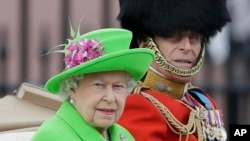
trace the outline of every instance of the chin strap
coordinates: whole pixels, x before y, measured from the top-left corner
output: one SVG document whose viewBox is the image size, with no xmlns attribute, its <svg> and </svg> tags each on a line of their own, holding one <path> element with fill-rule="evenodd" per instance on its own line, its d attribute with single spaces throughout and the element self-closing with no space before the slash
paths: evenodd
<svg viewBox="0 0 250 141">
<path fill-rule="evenodd" d="M 205 48 L 205 44 L 204 47 L 203 46 L 202 51 L 197 64 L 193 67 L 190 69 L 185 70 L 183 69 L 178 68 L 169 63 L 162 55 L 160 51 L 158 50 L 157 46 L 154 42 L 152 38 L 146 38 L 148 39 L 144 42 L 143 47 L 148 48 L 154 51 L 156 56 L 155 55 L 155 60 L 163 69 L 172 73 L 178 76 L 184 77 L 188 77 L 192 76 L 198 72 L 201 68 L 204 61 Z"/>
</svg>

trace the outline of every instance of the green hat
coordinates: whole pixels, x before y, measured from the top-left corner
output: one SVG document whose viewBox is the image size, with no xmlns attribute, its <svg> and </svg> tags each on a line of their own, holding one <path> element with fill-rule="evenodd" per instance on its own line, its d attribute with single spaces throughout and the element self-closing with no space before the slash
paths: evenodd
<svg viewBox="0 0 250 141">
<path fill-rule="evenodd" d="M 62 80 L 71 76 L 76 75 L 98 72 L 119 70 L 123 70 L 128 72 L 134 77 L 136 81 L 140 80 L 143 77 L 154 58 L 154 53 L 150 49 L 142 48 L 132 49 L 128 49 L 132 38 L 132 33 L 128 30 L 116 28 L 109 28 L 105 29 L 101 29 L 90 32 L 82 35 L 75 39 L 71 41 L 69 39 L 69 44 L 65 45 L 64 53 L 65 51 L 65 56 L 64 60 L 66 64 L 66 69 L 60 73 L 52 77 L 46 82 L 45 87 L 48 91 L 56 95 L 59 91 L 60 84 Z"/>
</svg>

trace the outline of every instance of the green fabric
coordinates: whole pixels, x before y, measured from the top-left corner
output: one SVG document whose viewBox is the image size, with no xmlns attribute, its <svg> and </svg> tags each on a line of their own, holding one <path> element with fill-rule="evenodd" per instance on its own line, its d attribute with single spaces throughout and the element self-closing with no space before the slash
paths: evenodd
<svg viewBox="0 0 250 141">
<path fill-rule="evenodd" d="M 136 81 L 140 80 L 143 77 L 154 58 L 154 53 L 152 50 L 144 48 L 130 49 L 129 48 L 132 37 L 132 32 L 124 29 L 114 28 L 103 29 L 97 30 L 84 34 L 79 38 L 84 39 L 97 39 L 103 44 L 104 48 L 104 55 L 89 61 L 83 63 L 70 69 L 64 71 L 56 75 L 51 78 L 46 82 L 45 87 L 48 91 L 54 94 L 58 94 L 60 82 L 64 79 L 71 76 L 76 75 L 89 73 L 98 72 L 117 70 L 123 70 L 128 72 L 134 77 Z"/>
<path fill-rule="evenodd" d="M 56 115 L 44 122 L 35 134 L 32 139 L 32 141 L 105 141 L 104 137 L 94 128 L 87 124 L 85 121 L 72 105 L 67 101 L 65 101 L 57 112 Z M 108 128 L 108 131 L 111 137 L 111 141 L 134 141 L 134 139 L 130 133 L 124 128 L 117 124 L 113 124 L 112 126 Z"/>
</svg>

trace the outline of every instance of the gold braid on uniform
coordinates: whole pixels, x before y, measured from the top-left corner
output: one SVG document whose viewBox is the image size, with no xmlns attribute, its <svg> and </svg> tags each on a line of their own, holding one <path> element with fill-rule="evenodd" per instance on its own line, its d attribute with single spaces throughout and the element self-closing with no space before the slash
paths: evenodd
<svg viewBox="0 0 250 141">
<path fill-rule="evenodd" d="M 186 83 L 177 82 L 171 81 L 160 75 L 155 72 L 150 68 L 147 72 L 147 73 L 143 82 L 141 82 L 141 85 L 146 86 L 150 88 L 150 90 L 162 93 L 162 94 L 167 95 L 173 98 L 177 99 L 181 99 L 183 96 L 184 90 L 185 92 Z"/>
<path fill-rule="evenodd" d="M 146 98 L 153 103 L 156 107 L 162 114 L 164 117 L 168 126 L 174 133 L 179 135 L 179 141 L 183 140 L 182 139 L 182 135 L 186 135 L 186 141 L 188 140 L 188 136 L 196 132 L 198 137 L 198 139 L 199 141 L 203 141 L 205 138 L 203 134 L 202 127 L 200 120 L 201 120 L 204 118 L 200 116 L 199 111 L 192 108 L 187 105 L 188 104 L 182 103 L 185 104 L 191 111 L 189 117 L 188 123 L 185 125 L 183 124 L 179 121 L 174 116 L 167 107 L 166 107 L 160 102 L 152 96 L 144 92 L 140 92 L 137 94 L 140 94 Z M 135 89 L 137 92 L 144 88 L 148 89 L 145 87 L 137 87 L 139 88 Z"/>
<path fill-rule="evenodd" d="M 197 73 L 201 69 L 204 59 L 205 49 L 205 45 L 203 45 L 201 55 L 199 58 L 198 62 L 195 66 L 190 69 L 186 70 L 178 68 L 169 63 L 162 55 L 158 49 L 156 44 L 154 42 L 152 38 L 146 38 L 148 39 L 144 42 L 143 43 L 143 47 L 146 48 L 152 49 L 155 53 L 155 61 L 164 69 L 174 74 L 179 76 L 186 77 L 192 76 Z"/>
</svg>

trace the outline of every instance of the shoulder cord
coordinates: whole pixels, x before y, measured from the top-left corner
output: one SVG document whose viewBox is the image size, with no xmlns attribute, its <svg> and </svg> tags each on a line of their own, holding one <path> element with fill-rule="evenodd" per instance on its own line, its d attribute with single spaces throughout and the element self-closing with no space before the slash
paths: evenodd
<svg viewBox="0 0 250 141">
<path fill-rule="evenodd" d="M 166 107 L 160 102 L 152 96 L 144 92 L 137 93 L 140 94 L 146 98 L 153 103 L 156 107 L 162 114 L 163 115 L 165 120 L 169 127 L 174 133 L 179 134 L 180 138 L 178 139 L 181 141 L 182 134 L 183 135 L 187 135 L 186 140 L 187 141 L 188 139 L 189 134 L 193 134 L 197 129 L 198 139 L 200 141 L 202 141 L 204 137 L 203 134 L 201 124 L 199 118 L 199 114 L 198 112 L 187 105 L 185 104 L 191 111 L 189 117 L 188 123 L 185 125 L 181 123 L 181 122 L 177 120 L 167 107 Z M 175 127 L 176 129 L 173 128 Z M 178 131 L 175 130 L 177 129 Z"/>
</svg>

